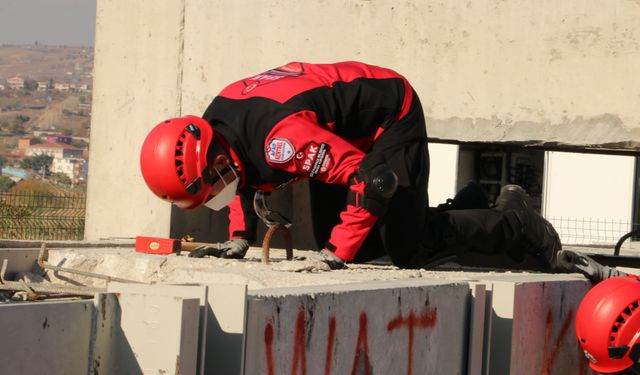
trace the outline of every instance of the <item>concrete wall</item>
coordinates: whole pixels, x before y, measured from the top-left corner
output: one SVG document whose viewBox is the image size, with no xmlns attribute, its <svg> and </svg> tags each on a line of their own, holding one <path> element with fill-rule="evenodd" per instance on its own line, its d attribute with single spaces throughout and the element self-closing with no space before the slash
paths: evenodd
<svg viewBox="0 0 640 375">
<path fill-rule="evenodd" d="M 634 157 L 628 156 L 584 154 L 560 152 L 548 152 L 546 155 L 543 214 L 554 224 L 564 244 L 615 244 L 620 237 L 631 230 L 634 187 Z"/>
<path fill-rule="evenodd" d="M 5 374 L 88 374 L 89 365 L 92 325 L 94 315 L 91 301 L 67 301 L 57 302 L 13 304 L 0 304 L 0 351 L 2 355 L 0 362 L 0 373 Z M 69 356 L 73 352 L 73 359 Z"/>
<path fill-rule="evenodd" d="M 371 281 L 311 286 L 305 283 L 282 288 L 247 290 L 247 284 L 209 284 L 208 280 L 220 280 L 220 272 L 190 267 L 191 284 L 174 285 L 110 283 L 106 294 L 98 294 L 94 300 L 38 303 L 0 304 L 0 349 L 10 361 L 0 361 L 0 373 L 95 374 L 181 373 L 266 374 L 296 373 L 323 374 L 361 373 L 440 374 L 591 374 L 574 332 L 577 305 L 592 285 L 580 276 L 518 273 L 427 272 L 399 280 Z M 330 278 L 341 278 L 340 272 L 315 275 L 315 282 L 322 284 Z"/>
<path fill-rule="evenodd" d="M 590 282 L 570 276 L 518 274 L 508 274 L 486 277 L 480 282 L 486 285 L 489 306 L 485 320 L 483 373 L 492 375 L 513 374 L 578 374 L 582 375 L 591 374 L 587 362 L 575 336 L 575 317 L 577 308 L 581 300 L 591 286 Z"/>
<path fill-rule="evenodd" d="M 251 293 L 248 299 L 245 362 L 245 374 L 412 374 L 464 374 L 466 367 L 466 337 L 469 290 L 465 283 L 449 284 L 424 280 L 415 281 L 366 283 L 326 287 L 262 290 Z"/>
<path fill-rule="evenodd" d="M 191 233 L 202 234 L 202 240 L 213 239 L 209 228 L 225 226 L 219 219 L 211 219 L 207 210 L 184 216 L 150 194 L 140 177 L 137 155 L 145 133 L 156 123 L 170 116 L 202 112 L 213 96 L 228 82 L 294 60 L 321 62 L 360 60 L 393 68 L 407 76 L 421 96 L 431 136 L 442 140 L 551 142 L 561 144 L 636 148 L 640 140 L 640 115 L 636 112 L 640 90 L 639 2 L 630 0 L 607 3 L 595 0 L 559 2 L 547 0 L 534 3 L 522 0 L 444 1 L 434 0 L 398 2 L 394 0 L 367 1 L 219 0 L 128 1 L 124 0 L 98 0 L 97 12 L 95 79 L 86 239 Z M 171 230 L 178 222 L 182 227 Z"/>
</svg>

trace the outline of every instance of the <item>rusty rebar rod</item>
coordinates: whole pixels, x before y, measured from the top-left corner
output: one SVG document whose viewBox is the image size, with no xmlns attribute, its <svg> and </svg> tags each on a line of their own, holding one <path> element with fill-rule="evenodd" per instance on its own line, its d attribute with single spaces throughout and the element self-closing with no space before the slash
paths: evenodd
<svg viewBox="0 0 640 375">
<path fill-rule="evenodd" d="M 5 281 L 0 284 L 0 290 L 15 291 L 24 291 L 28 293 L 47 294 L 61 294 L 70 295 L 89 296 L 93 296 L 98 293 L 106 293 L 106 289 L 87 287 L 66 286 L 41 283 L 31 283 L 11 281 Z"/>
<path fill-rule="evenodd" d="M 28 283 L 24 281 L 12 281 L 6 280 L 5 276 L 8 265 L 8 260 L 4 258 L 0 271 L 0 290 L 15 291 L 26 291 L 30 299 L 37 299 L 40 294 L 61 294 L 87 296 L 92 296 L 97 293 L 105 293 L 106 289 L 95 288 L 91 287 L 82 287 L 76 286 L 58 285 L 43 283 Z"/>
<path fill-rule="evenodd" d="M 37 263 L 40 268 L 45 269 L 79 275 L 87 277 L 95 278 L 104 280 L 108 282 L 112 281 L 126 283 L 135 283 L 142 284 L 142 282 L 115 277 L 84 271 L 63 267 L 51 265 L 46 262 L 45 259 L 47 256 L 47 252 L 46 245 L 47 244 L 43 243 L 37 260 Z"/>
<path fill-rule="evenodd" d="M 276 232 L 281 232 L 283 237 L 285 241 L 286 257 L 287 260 L 293 260 L 293 253 L 292 240 L 290 232 L 284 225 L 280 224 L 270 225 L 265 235 L 263 240 L 262 253 L 262 264 L 268 265 L 270 261 L 269 257 L 270 247 L 271 241 Z"/>
</svg>

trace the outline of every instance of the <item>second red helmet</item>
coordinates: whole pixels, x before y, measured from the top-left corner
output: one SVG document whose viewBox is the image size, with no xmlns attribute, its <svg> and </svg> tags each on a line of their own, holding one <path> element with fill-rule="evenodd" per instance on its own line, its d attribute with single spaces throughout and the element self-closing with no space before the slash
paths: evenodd
<svg viewBox="0 0 640 375">
<path fill-rule="evenodd" d="M 592 369 L 601 373 L 616 373 L 639 365 L 640 355 L 640 280 L 635 276 L 609 278 L 597 284 L 587 293 L 579 306 L 576 316 L 576 335 Z"/>
</svg>

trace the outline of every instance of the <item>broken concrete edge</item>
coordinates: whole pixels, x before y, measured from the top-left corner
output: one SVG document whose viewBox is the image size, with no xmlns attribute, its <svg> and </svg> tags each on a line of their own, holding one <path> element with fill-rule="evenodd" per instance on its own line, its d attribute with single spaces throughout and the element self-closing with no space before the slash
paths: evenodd
<svg viewBox="0 0 640 375">
<path fill-rule="evenodd" d="M 435 286 L 446 285 L 456 285 L 469 284 L 468 280 L 447 280 L 425 279 L 411 279 L 407 280 L 377 280 L 352 282 L 340 284 L 329 284 L 313 286 L 295 287 L 297 286 L 287 287 L 269 288 L 249 290 L 247 295 L 250 298 L 310 295 L 320 294 L 349 292 L 355 290 L 361 291 L 413 287 Z"/>
<path fill-rule="evenodd" d="M 48 248 L 85 248 L 128 247 L 133 247 L 135 244 L 135 239 L 125 238 L 127 239 L 108 239 L 97 241 L 65 241 L 51 240 L 53 241 L 45 240 L 22 240 L 0 239 L 0 248 L 31 249 L 40 248 L 44 242 Z"/>
</svg>

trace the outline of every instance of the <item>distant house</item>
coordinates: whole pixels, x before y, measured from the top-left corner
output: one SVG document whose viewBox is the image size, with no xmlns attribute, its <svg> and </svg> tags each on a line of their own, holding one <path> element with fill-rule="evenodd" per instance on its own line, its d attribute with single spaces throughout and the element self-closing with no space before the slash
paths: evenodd
<svg viewBox="0 0 640 375">
<path fill-rule="evenodd" d="M 23 155 L 25 154 L 28 147 L 35 144 L 35 140 L 30 138 L 22 138 L 18 140 L 18 149 L 20 154 Z"/>
<path fill-rule="evenodd" d="M 69 177 L 74 184 L 79 183 L 85 180 L 87 175 L 87 161 L 82 158 L 54 158 L 51 167 L 51 172 L 56 173 L 63 173 Z"/>
<path fill-rule="evenodd" d="M 70 84 L 68 83 L 54 83 L 54 89 L 58 91 L 64 91 L 62 92 L 70 91 Z"/>
<path fill-rule="evenodd" d="M 20 77 L 16 76 L 7 79 L 7 84 L 10 89 L 20 89 L 24 88 L 24 79 Z"/>
<path fill-rule="evenodd" d="M 47 91 L 49 88 L 49 82 L 47 81 L 39 81 L 37 82 L 38 86 L 37 91 Z"/>
<path fill-rule="evenodd" d="M 67 136 L 60 134 L 51 134 L 46 136 L 46 142 L 49 143 L 56 143 L 71 144 L 73 139 L 71 136 Z"/>
<path fill-rule="evenodd" d="M 5 85 L 1 84 L 0 85 L 0 91 L 4 91 L 6 89 Z"/>
<path fill-rule="evenodd" d="M 47 155 L 51 156 L 55 159 L 70 158 L 77 158 L 82 156 L 84 151 L 81 149 L 68 144 L 60 143 L 44 143 L 42 144 L 38 144 L 27 147 L 25 154 L 26 156 Z"/>
</svg>

